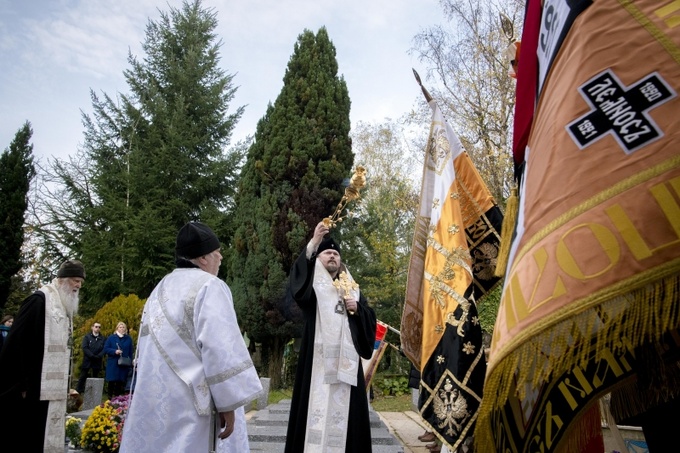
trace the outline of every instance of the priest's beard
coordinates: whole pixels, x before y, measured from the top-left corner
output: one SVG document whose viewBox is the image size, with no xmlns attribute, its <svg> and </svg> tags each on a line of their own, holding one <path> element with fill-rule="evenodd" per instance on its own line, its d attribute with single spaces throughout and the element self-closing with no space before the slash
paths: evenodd
<svg viewBox="0 0 680 453">
<path fill-rule="evenodd" d="M 69 317 L 73 317 L 78 312 L 79 298 L 79 290 L 73 291 L 70 289 L 68 283 L 58 285 L 58 291 L 63 306 L 66 312 Z"/>
</svg>

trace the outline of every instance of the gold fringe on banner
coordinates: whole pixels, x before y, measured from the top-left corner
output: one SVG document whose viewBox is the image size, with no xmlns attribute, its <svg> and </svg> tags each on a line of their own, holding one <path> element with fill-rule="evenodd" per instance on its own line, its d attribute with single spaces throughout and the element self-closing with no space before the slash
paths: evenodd
<svg viewBox="0 0 680 453">
<path fill-rule="evenodd" d="M 519 202 L 518 201 L 518 193 L 516 188 L 513 188 L 510 196 L 507 200 L 502 224 L 500 245 L 498 253 L 496 267 L 494 272 L 496 277 L 503 277 L 507 268 L 513 233 L 516 225 Z"/>
<path fill-rule="evenodd" d="M 571 306 L 558 315 L 550 317 L 515 338 L 512 344 L 500 351 L 493 358 L 486 376 L 484 396 L 475 434 L 477 451 L 486 452 L 494 450 L 490 419 L 495 407 L 503 406 L 512 392 L 520 401 L 526 398 L 526 385 L 516 386 L 517 382 L 529 384 L 535 388 L 549 381 L 555 370 L 567 370 L 577 367 L 582 367 L 594 357 L 590 356 L 591 346 L 588 340 L 574 344 L 569 339 L 574 332 L 596 332 L 595 343 L 595 360 L 601 360 L 603 350 L 616 352 L 623 349 L 634 349 L 660 340 L 664 333 L 680 328 L 680 276 L 680 260 L 674 260 L 663 265 L 639 274 L 612 287 L 606 288 Z M 659 382 L 661 388 L 666 389 L 677 383 L 672 373 L 661 380 L 669 379 L 674 382 Z"/>
</svg>

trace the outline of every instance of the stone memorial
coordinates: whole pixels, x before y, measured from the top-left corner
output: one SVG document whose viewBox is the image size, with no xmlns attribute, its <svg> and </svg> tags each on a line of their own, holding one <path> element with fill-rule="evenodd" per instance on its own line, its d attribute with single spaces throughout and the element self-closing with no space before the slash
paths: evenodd
<svg viewBox="0 0 680 453">
<path fill-rule="evenodd" d="M 104 387 L 104 378 L 87 378 L 83 398 L 83 405 L 81 410 L 89 410 L 101 404 L 102 400 L 103 393 Z"/>
<path fill-rule="evenodd" d="M 263 389 L 263 393 L 261 397 L 257 399 L 256 404 L 256 410 L 262 410 L 266 408 L 268 404 L 268 399 L 270 387 L 270 378 L 260 377 L 260 379 Z"/>
</svg>

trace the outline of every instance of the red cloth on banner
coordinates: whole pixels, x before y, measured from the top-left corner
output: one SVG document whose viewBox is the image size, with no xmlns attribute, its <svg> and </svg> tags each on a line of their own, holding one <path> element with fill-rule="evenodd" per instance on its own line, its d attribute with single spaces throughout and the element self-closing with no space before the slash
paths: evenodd
<svg viewBox="0 0 680 453">
<path fill-rule="evenodd" d="M 519 56 L 517 75 L 516 99 L 513 138 L 513 157 L 516 168 L 524 162 L 525 150 L 532 124 L 537 92 L 537 76 L 538 62 L 536 50 L 538 45 L 541 17 L 541 0 L 528 0 L 526 15 L 521 42 L 522 50 Z"/>
</svg>

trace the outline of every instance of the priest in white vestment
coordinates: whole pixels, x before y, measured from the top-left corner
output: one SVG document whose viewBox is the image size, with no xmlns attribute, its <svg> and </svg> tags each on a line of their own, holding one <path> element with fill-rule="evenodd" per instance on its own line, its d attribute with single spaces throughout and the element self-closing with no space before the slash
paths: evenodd
<svg viewBox="0 0 680 453">
<path fill-rule="evenodd" d="M 145 303 L 138 346 L 136 384 L 122 435 L 121 453 L 204 452 L 249 453 L 244 406 L 259 397 L 262 392 L 261 384 L 239 329 L 229 287 L 216 276 L 222 259 L 219 240 L 210 228 L 198 222 L 190 222 L 179 231 L 176 244 L 177 268 L 161 280 Z"/>
</svg>

